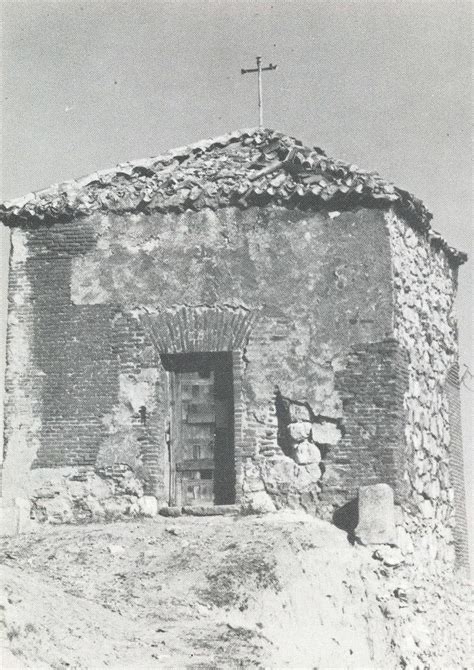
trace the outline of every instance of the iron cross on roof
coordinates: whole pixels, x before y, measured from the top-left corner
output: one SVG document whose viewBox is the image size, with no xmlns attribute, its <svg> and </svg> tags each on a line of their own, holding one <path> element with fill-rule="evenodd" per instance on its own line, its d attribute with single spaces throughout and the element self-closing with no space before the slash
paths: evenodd
<svg viewBox="0 0 474 670">
<path fill-rule="evenodd" d="M 277 70 L 277 65 L 270 64 L 266 67 L 262 67 L 261 62 L 261 57 L 257 55 L 256 59 L 257 67 L 252 69 L 241 69 L 241 74 L 243 75 L 249 73 L 258 73 L 258 97 L 259 119 L 259 127 L 263 128 L 263 111 L 262 88 L 262 72 L 270 70 Z"/>
</svg>

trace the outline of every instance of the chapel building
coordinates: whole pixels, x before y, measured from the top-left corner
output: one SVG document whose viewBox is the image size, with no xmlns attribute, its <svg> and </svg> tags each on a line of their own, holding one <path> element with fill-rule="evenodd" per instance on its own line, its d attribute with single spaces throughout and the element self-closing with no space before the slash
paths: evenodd
<svg viewBox="0 0 474 670">
<path fill-rule="evenodd" d="M 373 173 L 327 157 L 324 152 L 269 129 L 243 130 L 67 182 L 0 206 L 0 220 L 11 229 L 3 480 L 4 501 L 27 500 L 34 521 L 79 522 L 133 515 L 151 507 L 238 509 L 260 512 L 289 507 L 348 524 L 359 487 L 386 482 L 394 491 L 400 542 L 408 553 L 419 548 L 446 562 L 466 562 L 467 549 L 456 322 L 454 312 L 458 267 L 467 259 L 430 228 L 431 215 L 419 200 Z"/>
</svg>

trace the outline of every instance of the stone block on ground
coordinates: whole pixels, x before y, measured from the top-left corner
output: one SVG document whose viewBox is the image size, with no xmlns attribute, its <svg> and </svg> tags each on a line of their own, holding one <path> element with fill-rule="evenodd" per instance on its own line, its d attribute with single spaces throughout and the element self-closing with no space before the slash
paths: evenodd
<svg viewBox="0 0 474 670">
<path fill-rule="evenodd" d="M 2 507 L 0 509 L 0 536 L 15 536 L 18 532 L 18 512 L 17 508 L 13 504 L 8 506 Z"/>
<path fill-rule="evenodd" d="M 373 544 L 396 544 L 396 537 L 395 510 L 393 489 L 387 484 L 381 483 L 379 484 L 364 486 L 359 488 L 358 504 L 358 524 L 355 530 L 355 534 L 358 540 L 364 545 Z"/>
<path fill-rule="evenodd" d="M 31 503 L 26 499 L 17 497 L 13 500 L 8 501 L 3 507 L 0 503 L 0 536 L 10 536 L 29 531 L 33 523 L 30 517 Z"/>
<path fill-rule="evenodd" d="M 404 562 L 404 558 L 402 552 L 396 547 L 385 546 L 378 549 L 374 552 L 373 557 L 374 558 L 383 562 L 385 566 L 391 567 L 395 567 L 399 565 Z"/>
<path fill-rule="evenodd" d="M 138 506 L 139 514 L 149 517 L 153 517 L 157 515 L 158 511 L 158 503 L 156 497 L 148 495 L 143 497 L 139 498 L 138 502 Z"/>
<path fill-rule="evenodd" d="M 239 513 L 239 506 L 230 504 L 231 505 L 207 505 L 185 506 L 182 509 L 183 514 L 195 516 L 214 516 L 235 515 Z"/>
<path fill-rule="evenodd" d="M 180 507 L 170 506 L 171 507 L 166 506 L 168 507 L 163 507 L 159 509 L 159 515 L 166 517 L 177 517 L 181 516 L 182 512 L 181 508 Z"/>
</svg>

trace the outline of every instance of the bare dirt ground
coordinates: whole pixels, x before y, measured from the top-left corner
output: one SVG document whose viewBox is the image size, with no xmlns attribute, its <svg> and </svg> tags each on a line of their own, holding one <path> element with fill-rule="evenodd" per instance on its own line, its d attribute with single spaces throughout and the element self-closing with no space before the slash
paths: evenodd
<svg viewBox="0 0 474 670">
<path fill-rule="evenodd" d="M 85 526 L 46 528 L 37 533 L 0 540 L 0 556 L 3 564 L 2 586 L 4 670 L 16 668 L 90 669 L 107 667 L 116 669 L 191 668 L 386 668 L 405 667 L 397 639 L 398 621 L 384 600 L 402 577 L 373 559 L 369 549 L 350 546 L 344 533 L 333 526 L 303 514 L 280 513 L 259 517 L 187 517 Z M 434 665 L 426 667 L 469 667 L 461 665 Z"/>
</svg>

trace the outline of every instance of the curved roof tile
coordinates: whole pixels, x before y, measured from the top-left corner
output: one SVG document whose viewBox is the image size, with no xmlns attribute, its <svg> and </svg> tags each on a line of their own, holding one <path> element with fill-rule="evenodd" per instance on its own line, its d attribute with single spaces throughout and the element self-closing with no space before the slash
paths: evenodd
<svg viewBox="0 0 474 670">
<path fill-rule="evenodd" d="M 160 156 L 120 164 L 112 169 L 101 171 L 39 191 L 0 205 L 0 220 L 9 226 L 65 221 L 100 210 L 119 213 L 134 212 L 175 212 L 232 206 L 245 207 L 272 204 L 316 210 L 320 209 L 345 210 L 359 206 L 380 207 L 394 206 L 412 226 L 427 234 L 435 245 L 444 249 L 450 259 L 457 264 L 463 263 L 467 256 L 448 245 L 430 226 L 431 214 L 419 199 L 385 180 L 377 174 L 329 157 L 321 149 L 305 147 L 296 139 L 269 129 L 254 128 L 236 131 L 226 135 L 172 150 Z"/>
</svg>

